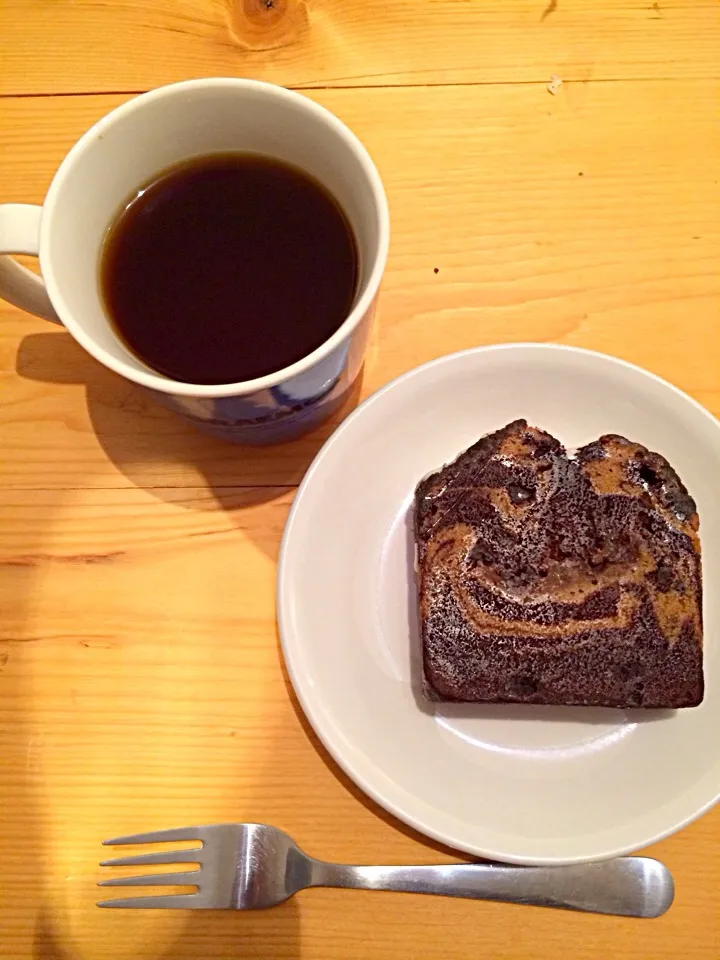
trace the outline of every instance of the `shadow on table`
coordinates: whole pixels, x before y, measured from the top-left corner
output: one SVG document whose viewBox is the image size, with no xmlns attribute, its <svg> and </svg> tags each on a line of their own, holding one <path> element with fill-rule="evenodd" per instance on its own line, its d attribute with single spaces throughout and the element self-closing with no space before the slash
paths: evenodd
<svg viewBox="0 0 720 960">
<path fill-rule="evenodd" d="M 360 378 L 344 408 L 325 425 L 296 442 L 265 448 L 238 447 L 201 435 L 193 427 L 156 404 L 143 390 L 102 367 L 79 347 L 68 333 L 56 330 L 26 336 L 21 343 L 16 362 L 17 375 L 40 383 L 84 385 L 90 421 L 102 450 L 125 478 L 159 499 L 178 504 L 176 488 L 194 486 L 187 473 L 194 470 L 199 478 L 196 486 L 207 485 L 216 504 L 181 502 L 190 509 L 223 509 L 238 527 L 243 527 L 242 511 L 249 507 L 274 500 L 298 484 L 316 453 L 339 421 L 357 404 L 361 387 Z M 301 956 L 301 901 L 295 898 L 276 908 L 255 912 L 183 911 L 173 942 L 158 949 L 157 960 L 190 960 L 232 957 L 242 960 L 298 960 Z M 327 755 L 307 723 L 285 675 L 285 681 L 298 719 L 328 768 L 359 801 L 397 829 L 437 849 L 444 849 L 423 839 L 364 796 Z M 37 960 L 72 960 L 60 937 L 60 929 L 48 903 L 36 915 L 32 956 Z M 43 851 L 31 791 L 18 804 L 18 821 L 10 823 L 7 836 L 22 837 L 26 855 L 42 862 Z M 252 796 L 238 802 L 237 818 L 263 817 L 262 792 L 259 799 Z M 112 925 L 97 925 L 97 930 L 118 929 L 120 915 L 129 933 L 136 928 L 135 912 L 102 911 L 114 917 Z M 16 733 L 18 762 L 22 763 L 25 740 Z M 102 956 L 112 956 L 112 945 L 106 942 L 97 945 Z M 91 898 L 82 908 L 82 912 L 97 910 Z M 266 774 L 261 771 L 259 780 L 265 784 Z M 267 775 L 276 776 L 273 764 Z"/>
<path fill-rule="evenodd" d="M 188 913 L 186 924 L 181 934 L 169 948 L 158 956 L 158 960 L 210 960 L 214 958 L 232 958 L 236 960 L 299 960 L 301 953 L 299 904 L 294 899 L 269 910 L 240 912 L 215 911 Z"/>
<path fill-rule="evenodd" d="M 33 929 L 37 919 L 37 905 L 42 902 L 48 883 L 44 868 L 47 863 L 47 814 L 43 815 L 42 734 L 34 721 L 37 708 L 33 679 L 33 657 L 28 655 L 32 640 L 33 597 L 39 590 L 37 568 L 0 562 L 1 589 L 0 594 L 0 702 L 5 710 L 0 726 L 0 920 L 0 956 L 9 958 L 29 956 L 33 940 Z M 28 555 L 43 548 L 29 536 L 26 548 Z M 41 956 L 51 960 L 70 960 L 63 953 L 57 951 Z"/>
<path fill-rule="evenodd" d="M 358 378 L 343 407 L 324 425 L 295 441 L 262 447 L 236 445 L 201 434 L 189 423 L 162 407 L 144 389 L 106 369 L 82 349 L 66 331 L 53 331 L 25 336 L 20 345 L 16 362 L 17 374 L 25 379 L 51 384 L 81 384 L 85 386 L 88 412 L 97 439 L 110 460 L 130 482 L 162 499 L 168 489 L 194 485 L 188 482 L 188 471 L 195 471 L 215 494 L 220 505 L 226 508 L 227 488 L 245 488 L 241 502 L 230 501 L 228 509 L 274 499 L 286 488 L 297 486 L 320 448 L 335 427 L 358 402 L 363 376 Z"/>
<path fill-rule="evenodd" d="M 153 402 L 141 389 L 110 372 L 83 351 L 64 330 L 27 335 L 20 344 L 16 362 L 17 375 L 40 383 L 85 385 L 87 409 L 97 439 L 110 461 L 132 483 L 160 499 L 192 509 L 223 510 L 237 528 L 248 528 L 242 514 L 246 508 L 277 499 L 296 486 L 334 425 L 358 401 L 359 381 L 344 409 L 328 424 L 297 442 L 269 448 L 240 448 L 199 434 L 191 426 Z M 45 843 L 32 774 L 32 729 L 23 720 L 32 714 L 32 685 L 22 661 L 23 639 L 35 583 L 33 567 L 13 567 L 10 572 L 19 583 L 7 590 L 0 643 L 0 692 L 4 701 L 16 703 L 17 721 L 0 729 L 2 766 L 12 784 L 11 803 L 5 808 L 0 849 L 0 887 L 5 892 L 0 907 L 6 955 L 31 955 L 37 960 L 72 960 L 67 943 L 67 916 L 56 916 L 53 901 L 43 901 L 42 865 L 46 860 Z M 289 902 L 271 910 L 254 912 L 188 911 L 179 915 L 175 940 L 156 948 L 158 960 L 234 957 L 250 960 L 293 960 L 300 957 L 300 918 L 298 902 Z M 112 922 L 92 924 L 99 931 L 117 931 L 120 927 L 137 937 L 137 913 L 102 911 Z M 17 852 L 20 848 L 25 862 L 37 864 L 31 888 L 17 886 Z M 178 487 L 207 486 L 212 496 L 198 503 L 188 498 L 178 499 Z M 70 905 L 76 921 L 95 908 L 93 890 L 83 904 Z M 96 943 L 99 956 L 114 956 L 111 940 Z M 272 536 L 259 545 L 276 554 L 278 545 Z M 42 543 L 29 543 L 26 552 L 42 551 Z M 15 940 L 7 935 L 13 926 L 17 932 Z M 127 955 L 118 943 L 118 955 Z M 78 485 L 88 478 L 79 474 Z"/>
<path fill-rule="evenodd" d="M 300 960 L 301 956 L 299 904 L 295 901 L 291 901 L 270 910 L 248 912 L 212 911 L 187 911 L 182 914 L 185 922 L 181 933 L 171 945 L 154 954 L 155 960 L 212 960 L 231 957 L 235 960 Z M 75 960 L 74 956 L 61 946 L 51 918 L 43 908 L 37 918 L 32 953 L 33 960 Z M 129 910 L 125 915 L 130 940 L 137 912 Z M 105 943 L 100 945 L 103 958 L 112 956 L 112 947 Z M 127 945 L 118 944 L 120 955 L 127 956 Z M 88 909 L 99 909 L 88 903 Z"/>
<path fill-rule="evenodd" d="M 32 956 L 33 960 L 74 960 L 71 954 L 62 947 L 56 934 L 52 918 L 46 905 L 41 908 L 36 919 L 33 942 L 33 949 Z"/>
<path fill-rule="evenodd" d="M 32 941 L 35 907 L 43 895 L 46 882 L 43 867 L 46 861 L 46 838 L 39 806 L 40 788 L 35 780 L 34 769 L 35 739 L 31 725 L 28 721 L 32 708 L 31 680 L 27 676 L 21 650 L 22 640 L 5 627 L 0 638 L 0 699 L 5 704 L 7 721 L 0 731 L 0 766 L 3 782 L 0 792 L 2 807 L 0 846 L 0 938 L 2 942 L 0 953 L 3 957 L 25 957 Z M 27 601 L 27 595 L 14 592 L 12 605 L 16 611 Z M 63 954 L 51 955 L 47 960 L 67 960 Z M 2 603 L 3 617 L 7 603 Z"/>
</svg>

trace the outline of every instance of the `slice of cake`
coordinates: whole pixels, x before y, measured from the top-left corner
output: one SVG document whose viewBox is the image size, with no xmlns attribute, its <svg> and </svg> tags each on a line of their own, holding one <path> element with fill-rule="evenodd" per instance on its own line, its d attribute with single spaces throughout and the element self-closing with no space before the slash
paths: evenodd
<svg viewBox="0 0 720 960">
<path fill-rule="evenodd" d="M 701 568 L 696 505 L 671 466 L 662 456 L 620 436 L 606 435 L 569 457 L 558 440 L 520 419 L 478 441 L 449 465 L 420 482 L 415 493 L 415 530 L 425 693 L 434 700 L 670 708 L 698 705 L 703 698 Z"/>
</svg>

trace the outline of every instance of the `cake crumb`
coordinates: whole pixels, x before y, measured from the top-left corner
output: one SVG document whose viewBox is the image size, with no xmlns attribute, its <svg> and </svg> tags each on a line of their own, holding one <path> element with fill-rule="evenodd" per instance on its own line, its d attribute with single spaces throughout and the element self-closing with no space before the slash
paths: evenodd
<svg viewBox="0 0 720 960">
<path fill-rule="evenodd" d="M 561 78 L 557 74 L 551 75 L 549 83 L 547 85 L 547 89 L 550 94 L 556 95 L 559 89 L 563 82 Z"/>
</svg>

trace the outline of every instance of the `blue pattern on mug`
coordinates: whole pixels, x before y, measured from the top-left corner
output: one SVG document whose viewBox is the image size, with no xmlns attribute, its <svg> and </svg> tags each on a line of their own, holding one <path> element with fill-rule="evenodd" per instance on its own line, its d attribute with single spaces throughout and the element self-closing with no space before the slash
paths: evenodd
<svg viewBox="0 0 720 960">
<path fill-rule="evenodd" d="M 372 315 L 372 308 L 367 317 L 350 336 L 329 355 L 309 369 L 274 387 L 243 395 L 215 398 L 185 397 L 172 394 L 155 393 L 156 398 L 167 407 L 187 418 L 202 431 L 236 443 L 265 444 L 291 440 L 320 424 L 344 404 L 360 371 L 362 358 L 368 325 Z"/>
</svg>

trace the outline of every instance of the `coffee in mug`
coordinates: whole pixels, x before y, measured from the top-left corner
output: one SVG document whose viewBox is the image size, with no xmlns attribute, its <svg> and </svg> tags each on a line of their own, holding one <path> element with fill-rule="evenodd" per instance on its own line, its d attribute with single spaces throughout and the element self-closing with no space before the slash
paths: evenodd
<svg viewBox="0 0 720 960">
<path fill-rule="evenodd" d="M 99 283 L 110 320 L 126 345 L 142 362 L 173 380 L 199 384 L 223 384 L 256 379 L 289 367 L 319 347 L 342 325 L 352 306 L 357 286 L 358 252 L 352 229 L 336 198 L 311 175 L 275 158 L 252 154 L 230 153 L 197 157 L 162 172 L 134 192 L 108 231 L 101 254 Z"/>
</svg>

